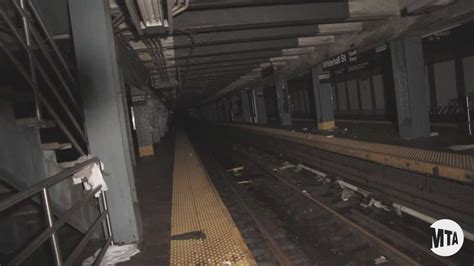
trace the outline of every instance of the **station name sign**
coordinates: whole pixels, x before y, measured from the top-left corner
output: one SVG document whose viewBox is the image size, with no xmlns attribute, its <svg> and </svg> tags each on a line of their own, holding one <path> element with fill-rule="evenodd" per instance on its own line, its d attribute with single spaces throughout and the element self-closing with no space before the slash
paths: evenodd
<svg viewBox="0 0 474 266">
<path fill-rule="evenodd" d="M 131 97 L 132 105 L 135 106 L 141 106 L 146 105 L 146 96 L 144 94 L 140 94 L 138 95 L 134 95 Z"/>
<path fill-rule="evenodd" d="M 323 66 L 323 70 L 327 70 L 337 66 L 340 66 L 346 64 L 350 64 L 358 61 L 358 51 L 356 50 L 352 50 L 347 52 L 346 52 L 339 55 L 331 58 L 327 60 L 323 61 L 322 66 Z"/>
</svg>

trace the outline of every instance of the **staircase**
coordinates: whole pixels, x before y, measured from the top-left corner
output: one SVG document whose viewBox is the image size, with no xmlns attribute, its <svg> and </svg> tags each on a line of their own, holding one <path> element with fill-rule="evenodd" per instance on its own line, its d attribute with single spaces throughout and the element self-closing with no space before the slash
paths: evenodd
<svg viewBox="0 0 474 266">
<path fill-rule="evenodd" d="M 30 199 L 19 204 L 16 208 L 12 208 L 0 213 L 2 217 L 0 220 L 0 251 L 0 265 L 5 265 L 13 258 L 15 254 L 30 242 L 47 227 L 44 219 L 45 215 L 41 210 L 40 206 L 34 201 Z M 62 243 L 62 253 L 67 256 L 71 253 L 75 246 L 84 235 L 71 226 L 67 225 L 60 228 L 58 232 L 59 238 Z M 50 252 L 50 248 L 46 242 L 40 249 L 33 253 L 31 257 L 24 261 L 23 265 L 51 265 L 55 263 Z M 18 192 L 14 187 L 0 180 L 0 202 Z"/>
<path fill-rule="evenodd" d="M 74 61 L 63 54 L 64 47 L 73 47 L 69 42 L 63 44 L 61 49 L 48 31 L 33 1 L 18 1 L 8 0 L 12 3 L 6 8 L 0 9 L 0 26 L 11 39 L 0 39 L 0 50 L 9 61 L 7 64 L 14 66 L 20 78 L 11 78 L 10 81 L 15 93 L 22 93 L 22 97 L 15 97 L 14 108 L 17 125 L 38 128 L 43 149 L 49 153 L 54 152 L 53 158 L 64 167 L 71 167 L 80 156 L 88 155 L 88 142 L 85 130 L 83 112 L 76 80 L 72 67 Z M 28 89 L 21 91 L 24 86 Z"/>
</svg>

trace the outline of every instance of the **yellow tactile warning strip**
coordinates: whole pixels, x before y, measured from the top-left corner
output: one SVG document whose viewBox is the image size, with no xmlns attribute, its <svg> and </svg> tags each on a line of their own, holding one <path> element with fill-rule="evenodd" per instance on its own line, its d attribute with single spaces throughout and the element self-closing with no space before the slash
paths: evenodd
<svg viewBox="0 0 474 266">
<path fill-rule="evenodd" d="M 171 236 L 171 252 L 170 261 L 171 265 L 256 265 L 252 256 L 231 217 L 206 173 L 203 169 L 197 156 L 188 138 L 182 130 L 178 130 L 176 136 L 174 169 L 173 178 L 172 213 Z"/>
<path fill-rule="evenodd" d="M 465 155 L 446 152 L 433 151 L 393 145 L 375 143 L 339 138 L 329 138 L 319 135 L 312 135 L 286 130 L 253 126 L 233 124 L 223 124 L 239 128 L 301 144 L 319 149 L 359 158 L 394 167 L 447 178 L 468 183 L 474 183 L 474 156 Z"/>
</svg>

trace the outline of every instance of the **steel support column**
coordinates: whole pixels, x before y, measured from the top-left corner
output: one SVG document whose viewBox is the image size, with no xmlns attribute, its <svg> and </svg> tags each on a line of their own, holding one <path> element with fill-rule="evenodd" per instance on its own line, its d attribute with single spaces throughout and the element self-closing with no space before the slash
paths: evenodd
<svg viewBox="0 0 474 266">
<path fill-rule="evenodd" d="M 429 136 L 430 132 L 429 111 L 429 96 L 425 78 L 423 52 L 421 38 L 417 37 L 405 37 L 391 41 L 390 45 L 391 53 L 393 74 L 397 108 L 398 128 L 400 137 L 405 138 L 416 138 L 425 136 Z"/>
<path fill-rule="evenodd" d="M 228 122 L 232 122 L 232 116 L 231 112 L 232 108 L 232 103 L 230 98 L 227 98 L 226 101 L 225 106 L 226 110 L 226 114 L 227 120 Z"/>
<path fill-rule="evenodd" d="M 141 223 L 136 194 L 130 147 L 130 142 L 126 120 L 126 106 L 122 98 L 126 96 L 121 93 L 123 84 L 120 75 L 108 1 L 86 0 L 81 1 L 69 0 L 69 8 L 71 25 L 82 96 L 85 116 L 85 120 L 91 152 L 94 156 L 98 156 L 105 166 L 106 180 L 110 190 L 108 200 L 113 233 L 115 242 L 129 243 L 139 241 L 141 237 Z"/>
<path fill-rule="evenodd" d="M 265 104 L 264 93 L 263 87 L 259 87 L 255 89 L 254 88 L 255 93 L 256 109 L 257 116 L 258 120 L 258 124 L 267 124 L 267 120 Z"/>
<path fill-rule="evenodd" d="M 241 94 L 242 113 L 242 118 L 243 122 L 250 123 L 251 121 L 251 112 L 250 108 L 251 108 L 248 95 L 248 91 L 246 90 L 242 90 L 240 96 Z"/>
<path fill-rule="evenodd" d="M 275 81 L 275 85 L 278 107 L 280 125 L 283 126 L 288 127 L 292 125 L 292 119 L 290 109 L 289 97 L 287 81 L 278 77 Z"/>
<path fill-rule="evenodd" d="M 316 66 L 312 68 L 312 76 L 313 86 L 316 117 L 317 125 L 319 130 L 331 130 L 335 128 L 334 113 L 334 97 L 332 94 L 332 86 L 330 80 L 330 73 L 326 71 L 323 71 L 321 66 Z"/>
</svg>

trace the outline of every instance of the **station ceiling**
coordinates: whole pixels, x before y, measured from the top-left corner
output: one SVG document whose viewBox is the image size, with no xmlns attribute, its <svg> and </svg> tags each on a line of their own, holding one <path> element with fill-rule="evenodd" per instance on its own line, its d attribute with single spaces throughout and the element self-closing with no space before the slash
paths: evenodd
<svg viewBox="0 0 474 266">
<path fill-rule="evenodd" d="M 364 49 L 373 48 L 402 34 L 415 34 L 422 35 L 469 20 L 474 11 L 472 0 L 360 0 L 353 1 L 343 0 L 192 0 L 126 0 L 122 2 L 111 1 L 113 22 L 117 36 L 128 42 L 142 62 L 152 73 L 156 89 L 176 91 L 179 102 L 187 106 L 196 104 L 225 93 L 268 81 L 261 78 L 261 71 L 268 67 L 278 67 L 278 73 L 289 76 L 297 74 L 329 57 L 351 49 Z"/>
</svg>

